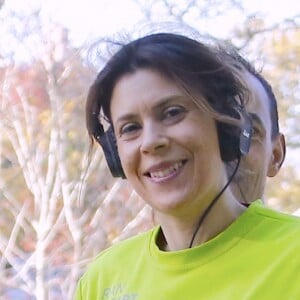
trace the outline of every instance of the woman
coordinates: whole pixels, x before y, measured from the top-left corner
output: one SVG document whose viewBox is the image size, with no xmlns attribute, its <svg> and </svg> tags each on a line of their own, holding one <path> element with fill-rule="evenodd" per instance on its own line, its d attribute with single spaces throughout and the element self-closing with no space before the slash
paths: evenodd
<svg viewBox="0 0 300 300">
<path fill-rule="evenodd" d="M 134 41 L 122 47 L 111 59 L 99 74 L 89 92 L 86 111 L 88 134 L 102 145 L 113 175 L 125 177 L 137 192 L 153 209 L 158 226 L 150 231 L 115 245 L 101 253 L 91 265 L 80 281 L 75 299 L 283 299 L 296 299 L 300 294 L 299 284 L 293 284 L 288 296 L 285 288 L 299 273 L 297 269 L 300 265 L 299 258 L 294 258 L 294 265 L 287 259 L 287 255 L 298 255 L 300 243 L 294 239 L 299 236 L 300 224 L 298 219 L 268 210 L 257 201 L 248 208 L 238 202 L 228 187 L 235 173 L 228 179 L 223 162 L 236 161 L 236 170 L 241 156 L 247 153 L 251 136 L 251 124 L 244 110 L 245 92 L 236 76 L 208 47 L 194 40 L 176 34 L 154 34 Z M 100 121 L 102 113 L 111 127 L 105 133 Z M 282 256 L 283 249 L 288 251 Z"/>
</svg>

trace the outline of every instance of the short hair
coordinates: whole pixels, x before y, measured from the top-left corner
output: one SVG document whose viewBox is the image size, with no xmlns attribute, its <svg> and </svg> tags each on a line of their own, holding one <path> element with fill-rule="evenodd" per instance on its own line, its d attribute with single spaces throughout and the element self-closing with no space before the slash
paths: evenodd
<svg viewBox="0 0 300 300">
<path fill-rule="evenodd" d="M 232 46 L 229 47 L 219 46 L 218 51 L 220 56 L 228 56 L 233 62 L 234 67 L 240 69 L 241 66 L 252 75 L 260 82 L 264 89 L 267 94 L 269 101 L 269 108 L 271 123 L 272 124 L 271 129 L 271 138 L 274 139 L 278 136 L 279 132 L 279 122 L 278 111 L 277 100 L 270 84 L 256 68 L 246 59 L 239 54 L 238 50 Z"/>
<path fill-rule="evenodd" d="M 216 120 L 240 127 L 241 119 L 237 116 L 236 105 L 243 105 L 243 95 L 245 91 L 244 87 L 238 79 L 233 73 L 230 67 L 221 60 L 209 46 L 197 41 L 181 35 L 170 33 L 156 33 L 140 38 L 122 46 L 110 59 L 98 75 L 90 89 L 86 105 L 86 118 L 88 133 L 92 137 L 99 121 L 99 117 L 101 110 L 106 120 L 111 123 L 110 108 L 110 103 L 113 90 L 116 83 L 123 75 L 134 72 L 139 69 L 145 68 L 152 69 L 158 72 L 162 75 L 172 80 L 200 107 L 212 115 Z"/>
</svg>

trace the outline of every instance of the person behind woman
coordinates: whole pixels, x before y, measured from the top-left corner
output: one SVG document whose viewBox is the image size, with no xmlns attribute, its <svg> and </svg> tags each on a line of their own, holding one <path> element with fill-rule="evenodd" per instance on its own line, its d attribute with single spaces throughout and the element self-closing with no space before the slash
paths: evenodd
<svg viewBox="0 0 300 300">
<path fill-rule="evenodd" d="M 277 175 L 281 168 L 285 159 L 286 149 L 284 134 L 280 131 L 279 124 L 279 119 L 277 107 L 277 100 L 271 86 L 262 73 L 257 71 L 252 64 L 239 54 L 235 48 L 222 45 L 214 48 L 216 48 L 216 54 L 231 67 L 238 71 L 237 75 L 243 79 L 243 83 L 246 87 L 248 91 L 248 101 L 244 104 L 249 115 L 251 115 L 253 131 L 250 149 L 248 155 L 242 157 L 239 168 L 230 186 L 235 197 L 241 202 L 246 203 L 250 203 L 254 200 L 264 198 L 264 193 L 267 177 L 273 177 Z M 235 168 L 236 162 L 232 161 L 226 164 L 229 176 Z"/>
<path fill-rule="evenodd" d="M 97 256 L 79 282 L 76 293 L 76 299 L 256 299 L 296 299 L 300 297 L 300 255 L 300 222 L 298 218 L 266 209 L 258 199 L 248 207 L 241 204 L 228 187 L 238 168 L 241 156 L 248 153 L 251 137 L 251 120 L 245 109 L 247 93 L 233 72 L 208 46 L 184 36 L 167 33 L 160 33 L 146 36 L 124 45 L 108 62 L 98 75 L 89 92 L 86 107 L 87 126 L 90 137 L 101 144 L 113 175 L 126 178 L 139 195 L 152 207 L 158 226 L 149 231 L 114 245 Z M 235 170 L 228 179 L 225 164 L 236 160 Z M 105 119 L 109 126 L 104 132 L 103 123 Z"/>
</svg>

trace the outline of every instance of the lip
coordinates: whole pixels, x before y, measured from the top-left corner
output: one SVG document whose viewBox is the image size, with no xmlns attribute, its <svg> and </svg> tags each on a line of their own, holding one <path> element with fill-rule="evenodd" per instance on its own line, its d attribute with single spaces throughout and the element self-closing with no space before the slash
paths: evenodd
<svg viewBox="0 0 300 300">
<path fill-rule="evenodd" d="M 167 162 L 163 162 L 152 166 L 145 172 L 142 174 L 145 176 L 155 183 L 159 183 L 167 181 L 177 176 L 181 171 L 185 164 L 186 164 L 187 160 L 176 160 L 178 161 Z"/>
</svg>

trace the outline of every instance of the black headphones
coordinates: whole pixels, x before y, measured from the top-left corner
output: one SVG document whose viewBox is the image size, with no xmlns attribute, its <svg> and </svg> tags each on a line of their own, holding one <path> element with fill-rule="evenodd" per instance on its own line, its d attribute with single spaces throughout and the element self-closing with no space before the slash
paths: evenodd
<svg viewBox="0 0 300 300">
<path fill-rule="evenodd" d="M 217 121 L 217 126 L 221 157 L 224 162 L 229 162 L 233 160 L 238 158 L 243 155 L 247 155 L 249 151 L 251 143 L 252 131 L 252 119 L 243 106 L 239 106 L 238 109 L 239 114 L 243 121 L 243 123 L 240 128 L 236 126 L 226 123 Z"/>
<path fill-rule="evenodd" d="M 220 149 L 221 157 L 224 162 L 228 162 L 238 158 L 242 155 L 246 155 L 249 151 L 251 142 L 252 130 L 252 119 L 241 105 L 238 109 L 239 114 L 243 120 L 243 124 L 240 129 L 236 126 L 217 121 L 217 127 Z M 113 129 L 111 125 L 105 132 L 102 124 L 99 122 L 95 129 L 93 136 L 97 142 L 101 145 L 108 165 L 113 177 L 120 177 L 124 179 L 126 178 L 121 163 L 118 153 L 116 139 Z"/>
<path fill-rule="evenodd" d="M 97 128 L 96 126 L 95 131 L 93 135 L 96 141 L 100 144 L 102 148 L 109 168 L 114 178 L 115 177 L 121 177 L 124 179 L 126 178 L 121 163 L 118 152 L 117 147 L 116 139 L 112 126 L 108 126 L 110 127 L 105 132 L 103 126 L 99 121 Z"/>
</svg>

